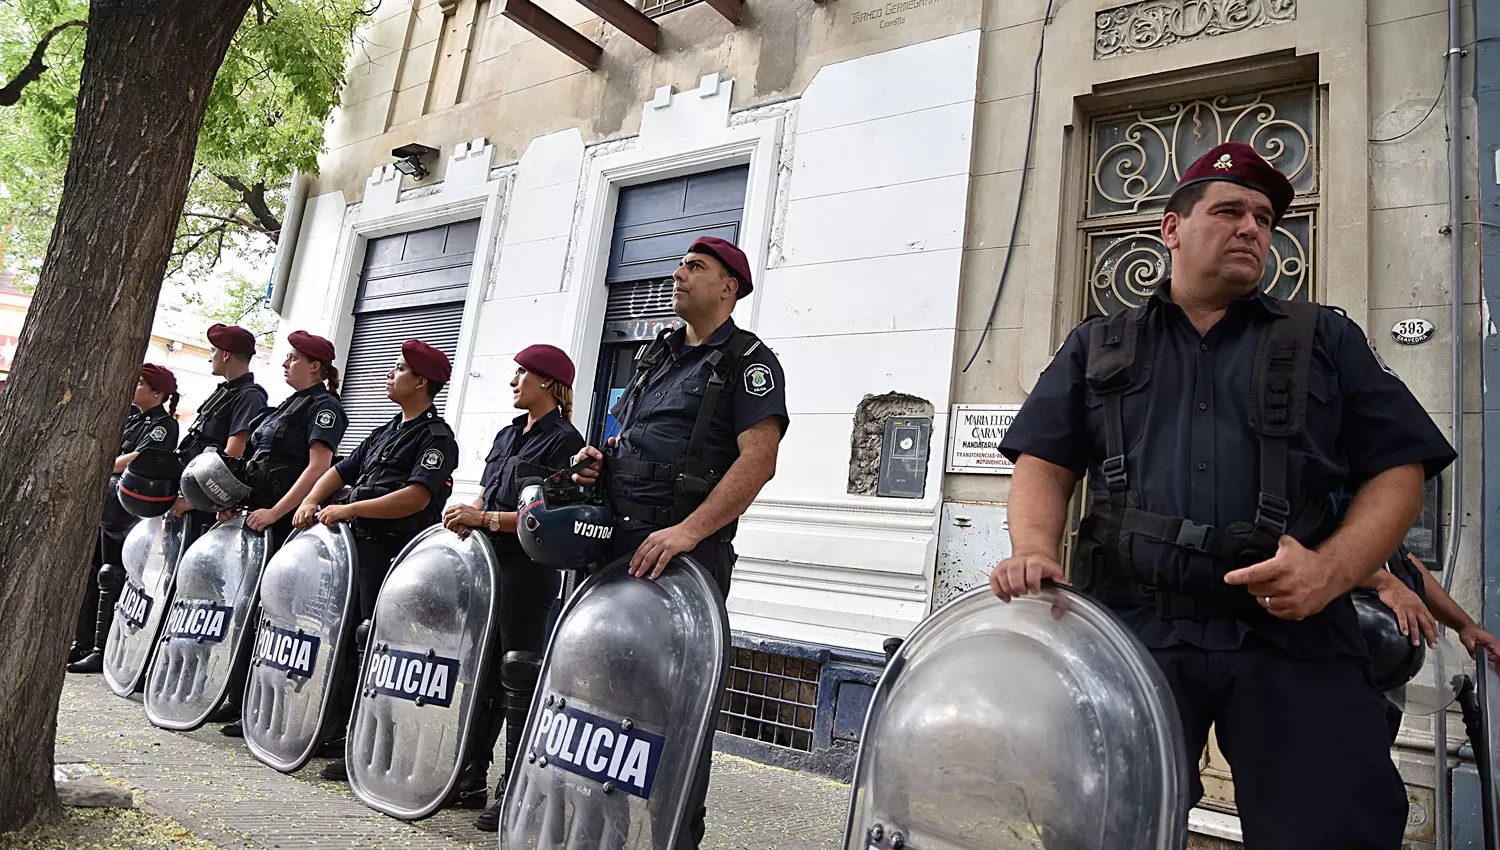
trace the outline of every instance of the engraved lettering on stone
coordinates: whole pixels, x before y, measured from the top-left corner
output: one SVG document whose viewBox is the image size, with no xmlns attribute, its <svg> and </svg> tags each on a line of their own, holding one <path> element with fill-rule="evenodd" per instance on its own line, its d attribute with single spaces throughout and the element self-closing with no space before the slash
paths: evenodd
<svg viewBox="0 0 1500 850">
<path fill-rule="evenodd" d="M 1134 3 L 1101 11 L 1096 15 L 1095 58 L 1113 57 L 1196 39 L 1238 32 L 1262 26 L 1296 20 L 1297 0 L 1140 0 Z"/>
</svg>

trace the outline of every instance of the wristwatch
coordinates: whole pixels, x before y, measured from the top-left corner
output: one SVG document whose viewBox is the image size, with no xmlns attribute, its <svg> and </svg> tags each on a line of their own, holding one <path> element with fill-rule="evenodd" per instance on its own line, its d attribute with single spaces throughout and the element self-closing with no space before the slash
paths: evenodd
<svg viewBox="0 0 1500 850">
<path fill-rule="evenodd" d="M 500 512 L 486 512 L 485 516 L 488 517 L 487 524 L 489 531 L 498 533 L 501 529 L 500 522 Z"/>
</svg>

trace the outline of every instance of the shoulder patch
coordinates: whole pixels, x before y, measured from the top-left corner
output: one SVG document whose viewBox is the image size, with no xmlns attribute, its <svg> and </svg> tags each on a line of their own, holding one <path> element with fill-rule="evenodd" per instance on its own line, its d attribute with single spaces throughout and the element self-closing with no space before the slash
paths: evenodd
<svg viewBox="0 0 1500 850">
<path fill-rule="evenodd" d="M 746 370 L 744 376 L 744 390 L 751 395 L 762 397 L 770 393 L 775 388 L 773 372 L 768 366 L 756 363 L 749 366 Z"/>
<path fill-rule="evenodd" d="M 154 442 L 161 442 L 165 440 L 167 436 L 167 429 L 163 425 L 158 425 L 151 430 L 148 435 L 148 439 Z"/>
<path fill-rule="evenodd" d="M 443 453 L 438 449 L 435 448 L 426 450 L 420 460 L 420 465 L 424 468 L 430 470 L 435 470 L 439 469 L 443 462 L 444 458 Z"/>
<path fill-rule="evenodd" d="M 316 414 L 315 421 L 318 427 L 326 429 L 331 428 L 336 424 L 337 419 L 336 415 L 332 409 L 325 409 L 320 411 Z"/>
</svg>

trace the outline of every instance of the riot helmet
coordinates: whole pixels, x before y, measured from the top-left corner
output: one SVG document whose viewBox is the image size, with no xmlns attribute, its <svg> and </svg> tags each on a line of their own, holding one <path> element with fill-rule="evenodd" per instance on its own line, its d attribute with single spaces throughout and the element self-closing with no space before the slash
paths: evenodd
<svg viewBox="0 0 1500 850">
<path fill-rule="evenodd" d="M 585 489 L 573 483 L 570 477 L 594 461 L 585 459 L 544 479 L 522 479 L 517 520 L 517 533 L 523 549 L 535 563 L 559 569 L 581 570 L 606 557 L 618 520 L 616 513 L 598 494 L 598 489 Z"/>
<path fill-rule="evenodd" d="M 119 502 L 126 511 L 135 517 L 146 518 L 162 516 L 170 510 L 177 497 L 181 464 L 175 453 L 169 450 L 149 448 L 141 451 L 129 464 L 120 477 L 117 488 Z"/>
<path fill-rule="evenodd" d="M 224 454 L 221 449 L 210 447 L 192 459 L 182 471 L 180 482 L 182 496 L 195 510 L 212 512 L 235 507 L 250 496 L 252 489 L 245 479 L 243 461 Z"/>
<path fill-rule="evenodd" d="M 1399 623 L 1393 611 L 1381 602 L 1376 592 L 1367 590 L 1355 590 L 1351 594 L 1359 624 L 1370 654 L 1370 668 L 1376 689 L 1385 692 L 1402 686 L 1412 679 L 1423 666 L 1425 654 L 1424 641 L 1414 645 L 1410 637 L 1401 633 Z"/>
</svg>

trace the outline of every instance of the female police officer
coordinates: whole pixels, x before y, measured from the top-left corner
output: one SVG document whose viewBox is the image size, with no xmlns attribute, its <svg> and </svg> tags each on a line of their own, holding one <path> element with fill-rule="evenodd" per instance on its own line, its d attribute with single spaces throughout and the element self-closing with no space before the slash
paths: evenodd
<svg viewBox="0 0 1500 850">
<path fill-rule="evenodd" d="M 262 415 L 253 426 L 246 452 L 246 470 L 252 489 L 246 526 L 256 531 L 270 530 L 272 547 L 278 546 L 290 532 L 294 511 L 332 464 L 333 457 L 349 421 L 337 394 L 339 375 L 333 363 L 336 348 L 328 339 L 297 330 L 287 337 L 292 348 L 282 365 L 285 381 L 295 391 L 279 407 Z"/>
<path fill-rule="evenodd" d="M 143 365 L 132 400 L 132 407 L 123 432 L 119 456 L 115 459 L 100 527 L 100 538 L 96 546 L 87 589 L 80 613 L 68 670 L 75 673 L 96 673 L 102 670 L 103 643 L 112 623 L 115 601 L 113 593 L 105 593 L 102 598 L 97 582 L 100 568 L 106 563 L 118 564 L 125 535 L 136 519 L 124 511 L 116 495 L 118 477 L 139 452 L 146 448 L 171 449 L 177 445 L 178 425 L 174 417 L 179 399 L 175 376 L 166 368 L 150 363 Z"/>
<path fill-rule="evenodd" d="M 479 830 L 494 831 L 498 828 L 500 803 L 525 720 L 547 636 L 548 615 L 560 587 L 558 571 L 534 563 L 522 552 L 516 533 L 519 481 L 529 471 L 550 473 L 569 465 L 571 456 L 586 444 L 571 422 L 574 364 L 562 350 L 549 345 L 532 345 L 515 356 L 518 367 L 511 382 L 513 407 L 527 411 L 496 434 L 482 478 L 483 494 L 470 505 L 455 505 L 444 511 L 443 522 L 448 529 L 463 536 L 477 528 L 489 533 L 499 564 L 498 628 L 492 638 L 491 663 L 484 685 L 489 708 L 483 713 L 485 725 L 472 736 L 454 802 L 467 809 L 484 805 L 486 777 L 503 721 L 508 729 L 503 773 L 496 789 L 496 803 L 475 822 Z"/>
<path fill-rule="evenodd" d="M 246 472 L 252 491 L 247 506 L 251 511 L 244 524 L 250 529 L 266 533 L 268 546 L 274 552 L 290 533 L 294 511 L 318 481 L 331 467 L 334 453 L 347 427 L 347 416 L 337 395 L 338 373 L 333 363 L 336 349 L 328 339 L 297 330 L 287 337 L 292 348 L 283 363 L 284 380 L 295 391 L 276 408 L 261 415 L 253 424 L 246 449 Z M 220 731 L 231 737 L 242 736 L 239 715 L 240 680 L 245 671 L 242 661 L 237 663 L 225 703 L 210 719 L 215 722 L 234 721 Z M 220 520 L 232 512 L 221 512 Z"/>
</svg>

